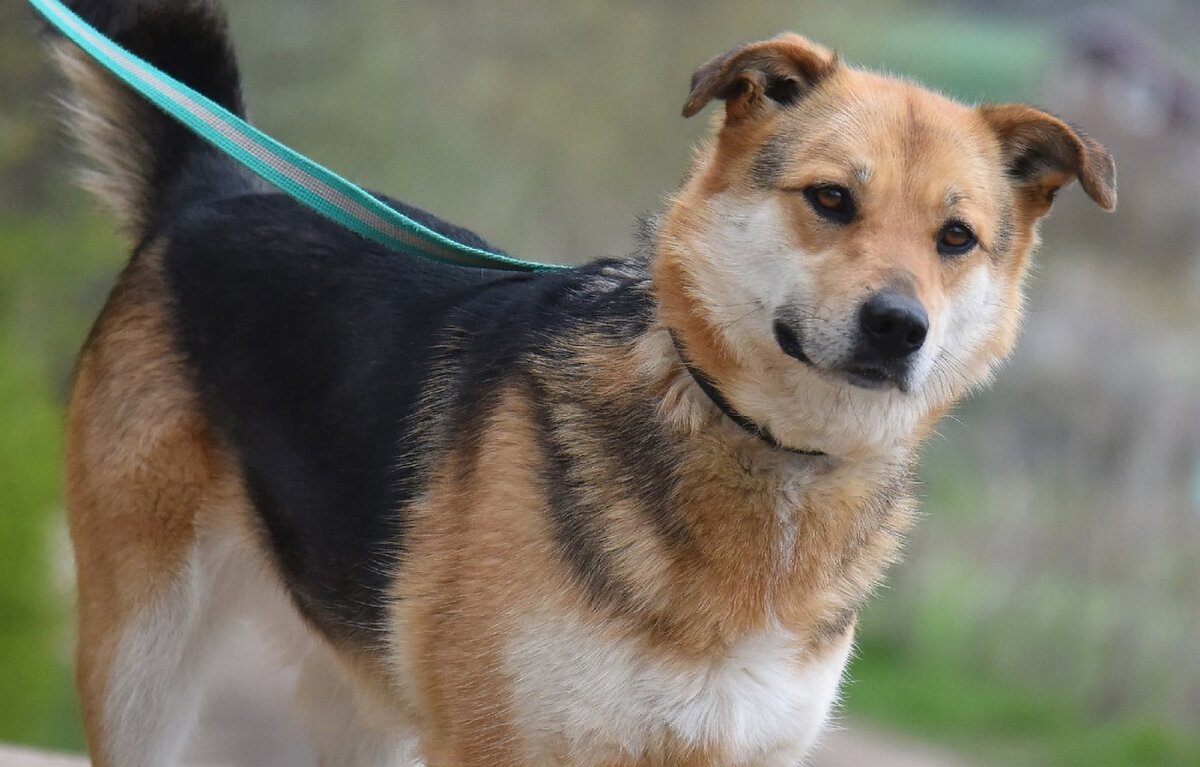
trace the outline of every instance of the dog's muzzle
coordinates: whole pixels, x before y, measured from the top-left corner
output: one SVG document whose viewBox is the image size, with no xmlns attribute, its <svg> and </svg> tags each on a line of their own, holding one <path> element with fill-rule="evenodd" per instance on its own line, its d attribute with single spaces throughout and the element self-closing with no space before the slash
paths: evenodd
<svg viewBox="0 0 1200 767">
<path fill-rule="evenodd" d="M 881 389 L 892 385 L 903 392 L 908 392 L 911 367 L 928 334 L 929 320 L 926 310 L 916 298 L 890 290 L 872 295 L 858 311 L 856 335 L 849 358 L 845 363 L 827 369 L 817 365 L 805 351 L 800 330 L 782 318 L 776 319 L 773 328 L 776 341 L 784 353 L 823 372 L 837 375 L 853 385 L 870 389 Z"/>
</svg>

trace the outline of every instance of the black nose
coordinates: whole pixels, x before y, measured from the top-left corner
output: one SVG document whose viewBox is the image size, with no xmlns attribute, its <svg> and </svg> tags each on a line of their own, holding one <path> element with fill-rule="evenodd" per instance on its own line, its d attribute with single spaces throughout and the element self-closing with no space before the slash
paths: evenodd
<svg viewBox="0 0 1200 767">
<path fill-rule="evenodd" d="M 914 298 L 897 293 L 880 293 L 869 299 L 863 306 L 860 313 L 860 325 L 867 347 L 886 359 L 900 359 L 917 351 L 924 343 L 928 330 L 928 316 L 922 305 Z"/>
</svg>

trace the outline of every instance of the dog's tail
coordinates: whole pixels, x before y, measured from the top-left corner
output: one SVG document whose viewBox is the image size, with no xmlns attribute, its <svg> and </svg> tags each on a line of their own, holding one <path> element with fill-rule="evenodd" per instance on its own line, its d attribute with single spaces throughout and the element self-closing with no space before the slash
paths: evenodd
<svg viewBox="0 0 1200 767">
<path fill-rule="evenodd" d="M 49 47 L 72 88 L 66 100 L 68 126 L 89 162 L 82 175 L 83 185 L 98 195 L 113 212 L 134 242 L 139 242 L 157 228 L 165 215 L 190 201 L 236 195 L 256 187 L 251 175 L 116 79 L 65 38 L 48 31 Z M 240 116 L 244 116 L 239 74 L 222 10 L 211 0 L 67 0 L 66 4 L 90 24 L 128 50 Z"/>
</svg>

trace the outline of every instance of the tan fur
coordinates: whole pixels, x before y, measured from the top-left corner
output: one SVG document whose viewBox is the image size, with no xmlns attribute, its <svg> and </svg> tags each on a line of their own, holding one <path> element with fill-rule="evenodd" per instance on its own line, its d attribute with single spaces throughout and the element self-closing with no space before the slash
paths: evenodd
<svg viewBox="0 0 1200 767">
<path fill-rule="evenodd" d="M 501 642 L 512 616 L 528 609 L 525 595 L 537 592 L 547 578 L 555 579 L 563 593 L 570 593 L 568 582 L 557 571 L 535 476 L 538 457 L 524 392 L 509 390 L 495 411 L 476 450 L 460 449 L 441 466 L 413 520 L 412 540 L 406 577 L 398 581 L 396 628 L 405 636 L 403 656 L 394 659 L 402 677 L 411 680 L 418 692 L 417 711 L 427 737 L 425 748 L 429 766 L 489 764 L 515 767 L 523 763 L 512 732 L 506 701 L 508 682 L 503 669 Z"/>
<path fill-rule="evenodd" d="M 910 523 L 910 504 L 898 495 L 906 470 L 880 465 L 838 465 L 837 461 L 797 459 L 788 455 L 763 455 L 754 439 L 726 440 L 696 433 L 697 448 L 689 452 L 681 472 L 685 478 L 679 502 L 693 546 L 680 552 L 649 551 L 625 542 L 645 538 L 644 511 L 607 524 L 618 549 L 631 551 L 625 574 L 630 582 L 650 581 L 638 595 L 649 615 L 642 627 L 657 644 L 687 658 L 715 651 L 744 634 L 761 628 L 771 615 L 820 650 L 824 641 L 842 636 L 840 629 L 826 635 L 829 624 L 845 624 L 845 616 L 853 613 L 884 567 L 898 553 L 899 539 Z M 616 358 L 597 364 L 597 397 L 620 398 L 638 374 L 636 359 Z M 798 460 L 810 463 L 802 492 L 790 489 L 779 463 Z M 879 502 L 876 485 L 880 475 L 893 474 L 898 494 Z M 847 584 L 834 592 L 827 589 L 833 575 L 847 579 Z M 668 376 L 677 376 L 678 368 L 670 364 L 660 369 Z M 651 380 L 653 389 L 667 389 L 669 382 Z M 621 535 L 621 522 L 631 527 Z"/>
<path fill-rule="evenodd" d="M 154 255 L 150 255 L 129 268 L 122 277 L 82 353 L 67 418 L 66 453 L 67 501 L 77 567 L 81 642 L 78 647 L 78 676 L 86 727 L 91 743 L 102 743 L 103 702 L 109 682 L 108 671 L 125 625 L 165 587 L 195 540 L 194 512 L 212 488 L 219 460 L 188 384 L 181 377 L 181 361 L 172 347 L 162 304 L 162 289 Z M 97 764 L 103 764 L 103 754 L 93 754 Z"/>
<path fill-rule="evenodd" d="M 134 241 L 146 228 L 145 183 L 152 161 L 147 144 L 135 131 L 144 110 L 153 108 L 107 72 L 96 66 L 78 47 L 65 43 L 55 43 L 51 50 L 57 64 L 72 86 L 69 97 L 63 100 L 66 126 L 83 153 L 94 164 L 79 173 L 80 184 L 94 194 L 115 215 L 127 237 Z"/>
</svg>

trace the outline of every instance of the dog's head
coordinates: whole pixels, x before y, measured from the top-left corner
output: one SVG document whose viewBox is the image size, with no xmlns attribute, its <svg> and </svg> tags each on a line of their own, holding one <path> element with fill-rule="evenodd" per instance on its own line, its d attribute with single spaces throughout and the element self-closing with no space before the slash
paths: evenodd
<svg viewBox="0 0 1200 767">
<path fill-rule="evenodd" d="M 1077 178 L 1091 199 L 1110 211 L 1116 203 L 1114 164 L 1104 147 L 1054 116 L 1024 105 L 968 107 L 905 81 L 849 68 L 831 52 L 792 33 L 718 56 L 696 71 L 683 113 L 691 117 L 714 99 L 724 100 L 724 114 L 713 141 L 699 152 L 689 178 L 669 204 L 656 235 L 655 288 L 664 320 L 698 366 L 714 380 L 734 406 L 791 446 L 848 454 L 877 451 L 908 442 L 968 389 L 983 382 L 1014 345 L 1021 316 L 1022 284 L 1041 220 L 1059 188 Z"/>
</svg>

